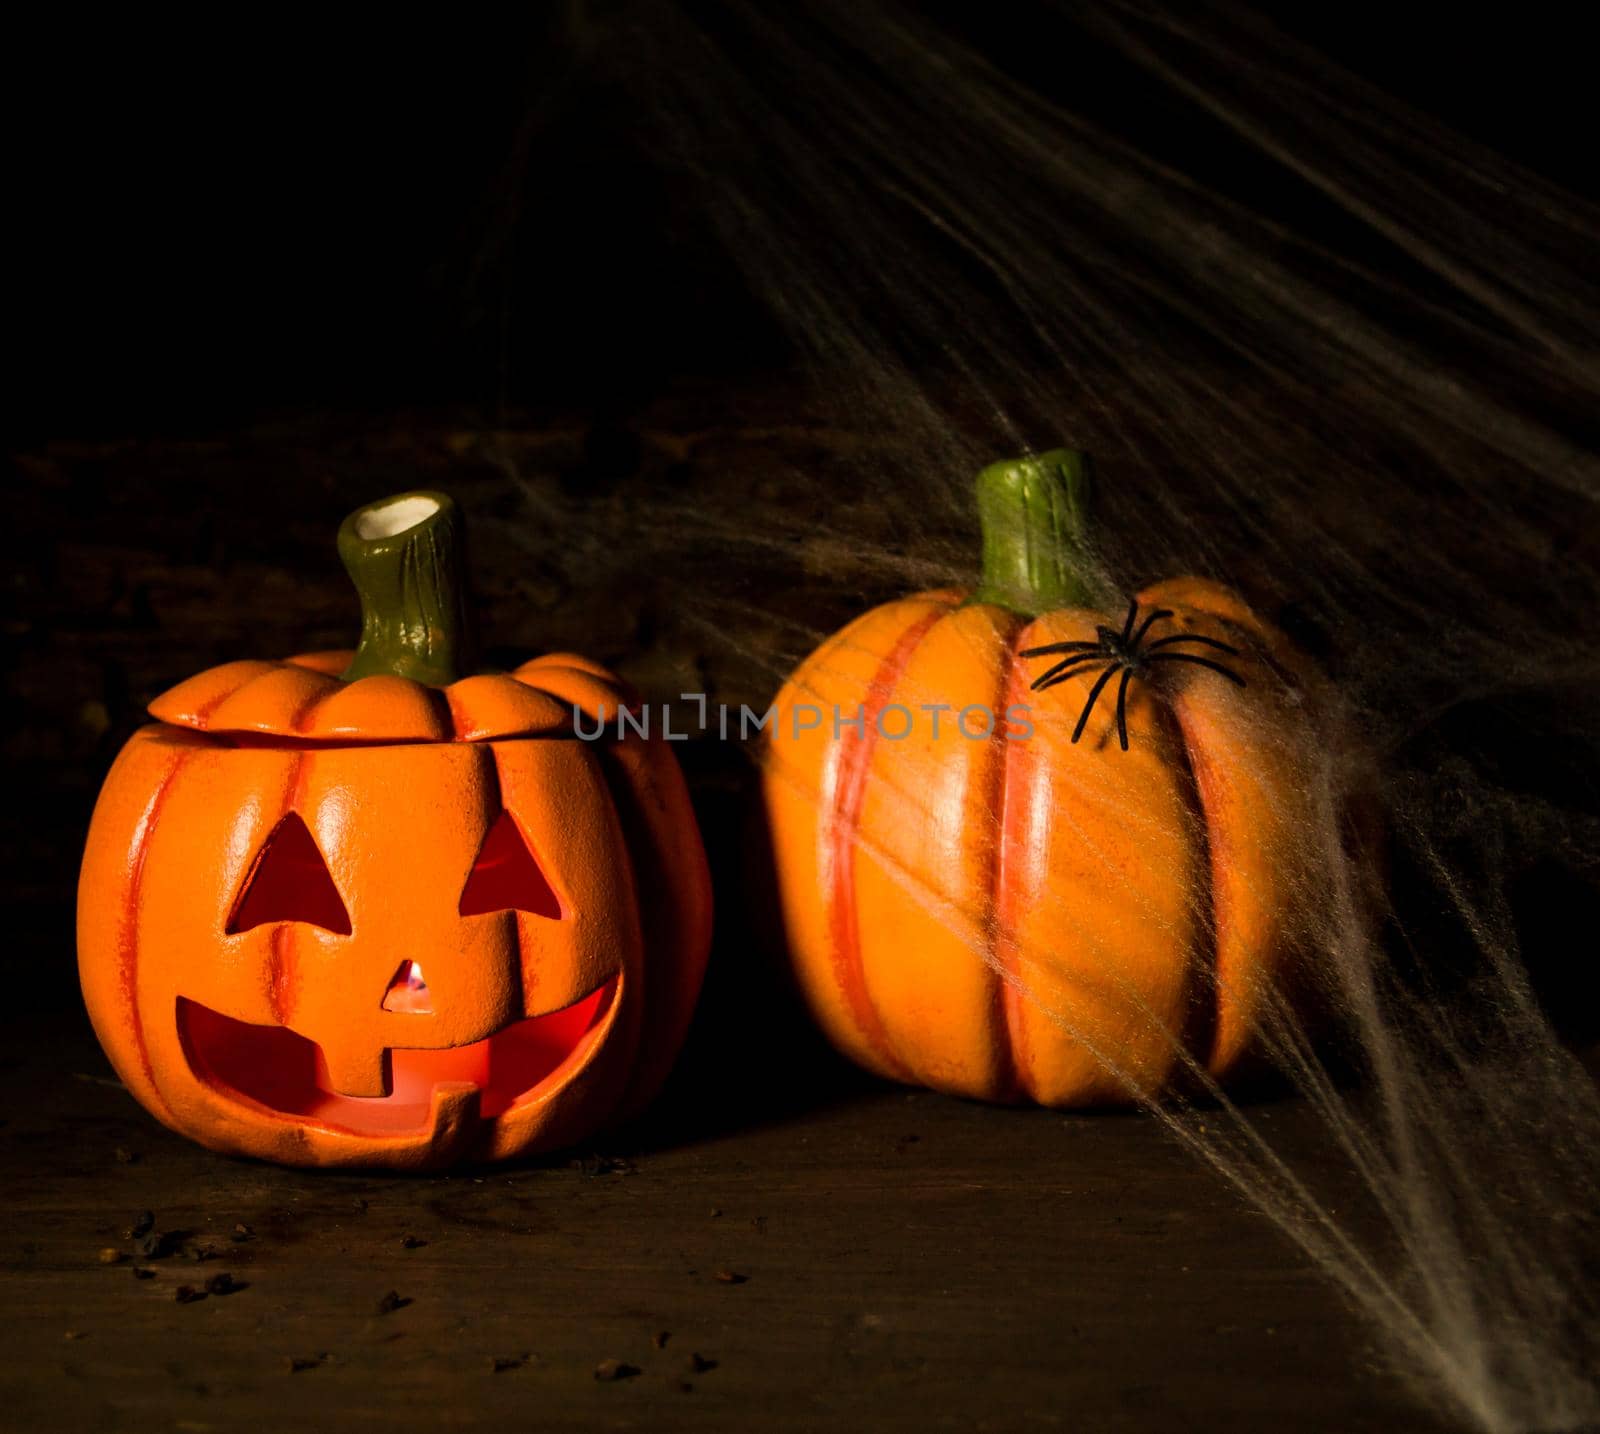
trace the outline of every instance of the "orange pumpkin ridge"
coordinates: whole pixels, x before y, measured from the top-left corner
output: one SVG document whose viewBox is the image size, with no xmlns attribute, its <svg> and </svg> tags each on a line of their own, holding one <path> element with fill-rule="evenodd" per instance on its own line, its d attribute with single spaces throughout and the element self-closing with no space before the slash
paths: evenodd
<svg viewBox="0 0 1600 1434">
<path fill-rule="evenodd" d="M 494 746 L 490 744 L 478 749 L 481 761 L 493 778 L 492 790 L 497 805 L 493 815 L 486 814 L 485 831 L 492 830 L 495 822 L 500 816 L 509 814 L 515 824 L 515 814 L 510 814 L 506 799 L 506 786 L 499 755 Z M 525 973 L 524 954 L 519 923 L 514 909 L 500 913 L 507 930 L 512 957 L 510 970 L 514 973 L 518 988 L 516 993 L 519 1003 L 525 1005 L 531 995 Z M 526 835 L 519 832 L 525 843 Z"/>
<path fill-rule="evenodd" d="M 1001 772 L 995 878 L 992 887 L 995 894 L 995 936 L 992 957 L 1000 977 L 997 985 L 998 1019 L 1003 1038 L 998 1042 L 1006 1057 L 1009 1084 L 1015 1099 L 1037 1099 L 1028 1082 L 1031 1062 L 1023 1003 L 1028 999 L 1021 989 L 1014 927 L 1016 894 L 1014 884 L 1016 858 L 1026 854 L 1019 836 L 1019 792 L 1027 789 L 1030 760 L 1026 742 L 1001 737 Z M 1019 626 L 1007 649 L 1002 711 L 1008 712 L 1026 696 L 1025 678 L 1017 655 L 1023 626 Z"/>
<path fill-rule="evenodd" d="M 165 1109 L 146 1043 L 137 990 L 141 920 L 145 871 L 151 839 L 169 794 L 188 761 L 188 754 L 180 753 L 172 762 L 152 794 L 135 830 L 130 846 L 129 884 L 125 897 L 120 954 L 120 980 L 134 1052 L 148 1087 Z"/>
<path fill-rule="evenodd" d="M 667 857 L 678 832 L 695 819 L 687 787 L 677 766 L 652 761 L 648 744 L 631 736 L 622 741 L 598 746 L 595 751 L 625 837 L 642 910 L 653 912 L 653 939 L 668 948 L 701 953 L 693 987 L 657 962 L 646 965 L 644 999 L 659 1015 L 646 1032 L 617 1116 L 625 1121 L 643 1109 L 667 1073 L 694 1016 L 694 996 L 712 928 L 712 894 L 708 875 L 703 865 L 696 872 Z"/>
<path fill-rule="evenodd" d="M 1007 871 L 1006 810 L 1011 793 L 1013 753 L 1006 713 L 1009 709 L 1018 642 L 1026 623 L 1007 613 L 1000 629 L 994 685 L 986 704 L 991 715 L 990 732 L 984 739 L 986 781 L 979 795 L 979 810 L 996 813 L 992 821 L 980 823 L 975 839 L 983 848 L 990 868 L 978 889 L 981 903 L 974 922 L 981 957 L 993 976 L 987 1017 L 992 1029 L 994 1097 L 998 1100 L 1019 1100 L 1026 1094 L 1024 1065 L 1017 1060 L 1016 1039 L 1020 1031 L 1013 1020 L 1013 1006 L 1024 997 L 1016 988 L 1018 976 L 1013 964 L 1009 926 L 1012 917 L 1011 884 Z"/>
<path fill-rule="evenodd" d="M 865 718 L 860 735 L 847 747 L 836 739 L 836 754 L 825 779 L 825 799 L 830 803 L 831 819 L 826 825 L 821 864 L 833 942 L 832 965 L 863 1039 L 875 1049 L 884 1063 L 902 1079 L 907 1072 L 886 1031 L 865 984 L 854 900 L 855 856 L 867 773 L 877 740 L 877 723 L 917 645 L 946 613 L 935 610 L 912 624 L 881 663 L 868 686 L 863 709 Z"/>
<path fill-rule="evenodd" d="M 1221 1069 L 1232 1061 L 1218 1063 L 1218 1041 L 1223 993 L 1220 983 L 1218 955 L 1222 939 L 1221 923 L 1228 918 L 1217 907 L 1218 868 L 1223 859 L 1213 825 L 1213 808 L 1206 801 L 1197 759 L 1204 764 L 1206 755 L 1199 753 L 1171 704 L 1163 706 L 1160 717 L 1173 734 L 1174 769 L 1191 818 L 1191 837 L 1197 849 L 1196 866 L 1207 878 L 1190 893 L 1196 912 L 1194 939 L 1190 947 L 1191 995 L 1187 1003 L 1187 1017 L 1179 1037 L 1185 1058 L 1201 1070 Z"/>
</svg>

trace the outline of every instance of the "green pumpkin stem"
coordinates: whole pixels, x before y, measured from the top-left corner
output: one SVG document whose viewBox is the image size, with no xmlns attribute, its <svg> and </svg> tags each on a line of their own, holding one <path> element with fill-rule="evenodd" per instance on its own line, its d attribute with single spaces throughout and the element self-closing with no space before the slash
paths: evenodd
<svg viewBox="0 0 1600 1434">
<path fill-rule="evenodd" d="M 378 674 L 398 675 L 434 686 L 446 686 L 475 669 L 475 635 L 466 591 L 463 519 L 455 502 L 442 492 L 414 491 L 392 496 L 354 511 L 341 524 L 336 545 L 361 599 L 362 631 L 356 656 L 341 676 L 347 681 Z"/>
<path fill-rule="evenodd" d="M 1094 601 L 1093 562 L 1087 539 L 1090 469 L 1084 454 L 1058 448 L 1038 455 L 992 463 L 977 476 L 976 493 L 982 536 L 982 578 L 970 601 L 995 604 L 1028 616 L 1056 608 L 1092 605 Z"/>
</svg>

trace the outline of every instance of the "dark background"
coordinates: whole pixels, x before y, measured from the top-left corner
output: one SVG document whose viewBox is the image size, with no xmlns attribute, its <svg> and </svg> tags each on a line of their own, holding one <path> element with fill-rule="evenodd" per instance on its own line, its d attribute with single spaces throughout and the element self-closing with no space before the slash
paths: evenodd
<svg viewBox="0 0 1600 1434">
<path fill-rule="evenodd" d="M 278 22 L 215 29 L 143 18 L 37 34 L 15 52 L 9 328 L 15 359 L 8 412 L 27 437 L 193 432 L 307 406 L 390 410 L 416 404 L 626 410 L 684 374 L 721 376 L 785 362 L 783 345 L 699 220 L 694 186 L 654 166 L 640 143 L 652 123 L 627 75 L 649 59 L 624 28 L 649 6 L 546 4 L 475 25 L 408 19 L 357 30 Z M 1385 88 L 1568 185 L 1591 185 L 1589 80 L 1584 50 L 1560 7 L 1385 7 L 1285 5 L 1273 19 Z M 943 2 L 926 8 L 1007 69 L 1266 210 L 1309 203 L 1266 167 L 1038 6 Z M 726 32 L 717 7 L 689 5 L 713 33 Z"/>
</svg>

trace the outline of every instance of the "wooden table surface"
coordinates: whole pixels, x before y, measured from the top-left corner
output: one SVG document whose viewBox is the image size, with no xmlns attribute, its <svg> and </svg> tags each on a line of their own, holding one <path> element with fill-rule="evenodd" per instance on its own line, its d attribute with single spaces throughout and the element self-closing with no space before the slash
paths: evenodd
<svg viewBox="0 0 1600 1434">
<path fill-rule="evenodd" d="M 997 1110 L 824 1071 L 810 1100 L 718 1099 L 739 1072 L 692 1062 L 651 1116 L 607 1146 L 539 1164 L 420 1179 L 294 1171 L 214 1156 L 157 1127 L 115 1082 L 83 1026 L 65 1021 L 59 1031 L 18 1033 L 7 1046 L 10 1117 L 4 1127 L 0 1424 L 19 1430 L 565 1428 L 1364 1431 L 1437 1428 L 1382 1368 L 1374 1338 L 1268 1224 L 1142 1117 Z M 1304 1109 L 1280 1100 L 1255 1113 L 1304 1168 L 1330 1167 Z M 145 1210 L 176 1251 L 132 1259 L 128 1230 Z M 238 1288 L 183 1303 L 175 1293 L 227 1274 Z M 595 1374 L 608 1359 L 638 1371 L 607 1382 Z"/>
</svg>

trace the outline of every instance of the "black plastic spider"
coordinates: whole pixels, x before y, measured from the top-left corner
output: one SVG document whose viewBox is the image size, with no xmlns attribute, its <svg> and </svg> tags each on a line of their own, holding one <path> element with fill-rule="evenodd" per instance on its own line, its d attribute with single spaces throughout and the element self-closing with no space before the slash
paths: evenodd
<svg viewBox="0 0 1600 1434">
<path fill-rule="evenodd" d="M 1216 639 L 1192 633 L 1174 634 L 1144 645 L 1144 638 L 1154 624 L 1175 614 L 1161 608 L 1147 614 L 1135 632 L 1134 626 L 1139 614 L 1138 600 L 1132 601 L 1121 632 L 1106 626 L 1097 626 L 1097 641 L 1068 641 L 1031 648 L 1018 653 L 1023 658 L 1070 654 L 1031 683 L 1031 690 L 1042 691 L 1100 662 L 1108 664 L 1093 686 L 1070 739 L 1077 744 L 1101 693 L 1114 673 L 1122 671 L 1117 697 L 1117 727 L 1122 751 L 1129 750 L 1126 721 L 1126 695 L 1131 677 L 1152 662 L 1187 662 L 1209 668 L 1242 688 L 1247 685 L 1244 679 L 1220 663 L 1193 653 L 1157 651 L 1183 643 L 1198 643 L 1236 657 L 1239 650 Z"/>
</svg>

